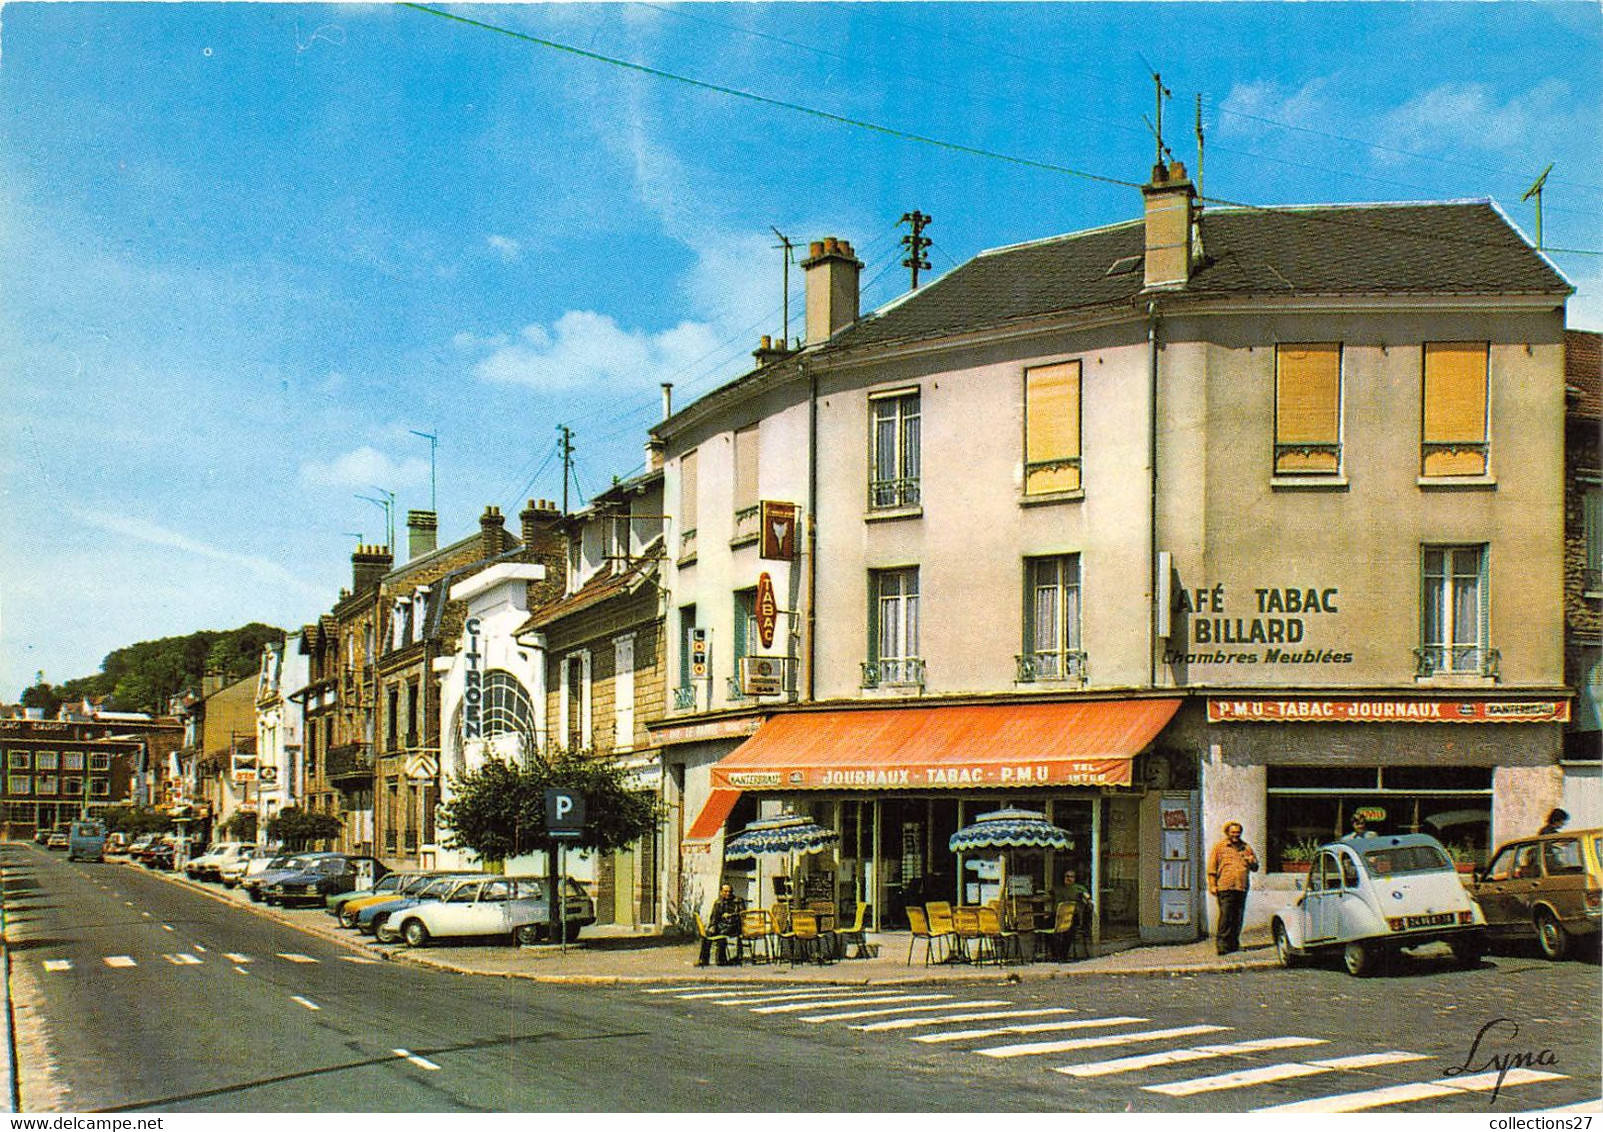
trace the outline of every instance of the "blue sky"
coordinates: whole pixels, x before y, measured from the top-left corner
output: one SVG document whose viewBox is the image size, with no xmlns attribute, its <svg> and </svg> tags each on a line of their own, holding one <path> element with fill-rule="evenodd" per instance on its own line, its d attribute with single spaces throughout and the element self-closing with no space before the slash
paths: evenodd
<svg viewBox="0 0 1603 1132">
<path fill-rule="evenodd" d="M 13 700 L 40 669 L 54 682 L 95 672 L 106 651 L 138 640 L 260 620 L 294 628 L 327 610 L 348 578 L 355 537 L 383 541 L 383 510 L 355 496 L 393 490 L 399 511 L 429 506 L 429 445 L 410 430 L 437 433 L 441 542 L 469 534 L 486 503 L 514 516 L 527 497 L 560 498 L 555 426 L 573 428 L 581 496 L 636 470 L 666 380 L 680 405 L 741 371 L 760 335 L 780 333 L 781 262 L 773 227 L 800 243 L 829 234 L 851 239 L 865 261 L 865 309 L 905 290 L 897 218 L 915 207 L 930 215 L 935 274 L 986 248 L 1136 217 L 1136 190 L 866 130 L 617 66 L 414 9 L 372 5 L 6 3 L 0 15 L 0 700 Z M 1492 197 L 1532 235 L 1535 212 L 1519 197 L 1548 162 L 1544 244 L 1603 251 L 1603 170 L 1597 163 L 1603 23 L 1597 3 L 1005 4 L 759 4 L 454 6 L 447 11 L 538 39 L 912 134 L 1135 183 L 1153 162 L 1151 64 L 1171 91 L 1164 132 L 1175 155 L 1193 165 L 1195 96 L 1203 95 L 1206 195 L 1253 204 Z M 1554 254 L 1575 286 L 1570 325 L 1603 329 L 1603 255 Z M 800 334 L 800 272 L 792 270 L 791 334 Z"/>
</svg>

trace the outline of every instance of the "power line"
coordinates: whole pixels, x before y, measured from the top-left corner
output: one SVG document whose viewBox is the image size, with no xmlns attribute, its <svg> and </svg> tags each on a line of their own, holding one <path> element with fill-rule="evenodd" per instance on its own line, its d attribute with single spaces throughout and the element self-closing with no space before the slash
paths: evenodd
<svg viewBox="0 0 1603 1132">
<path fill-rule="evenodd" d="M 590 51 L 485 22 L 447 12 L 421 4 L 410 3 L 402 5 L 421 12 L 545 47 L 698 88 L 886 135 L 971 155 L 985 157 L 1025 167 L 1060 173 L 1092 181 L 1121 187 L 1138 189 L 1142 186 L 1137 182 L 1097 174 L 1054 163 L 1016 156 L 901 130 L 888 126 L 693 78 Z"/>
</svg>

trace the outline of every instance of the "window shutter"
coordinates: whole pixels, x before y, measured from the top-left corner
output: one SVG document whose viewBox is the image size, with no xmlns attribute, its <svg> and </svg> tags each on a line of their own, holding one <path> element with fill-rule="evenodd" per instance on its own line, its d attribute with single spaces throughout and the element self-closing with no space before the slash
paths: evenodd
<svg viewBox="0 0 1603 1132">
<path fill-rule="evenodd" d="M 1339 471 L 1340 417 L 1341 390 L 1340 373 L 1341 348 L 1339 344 L 1303 344 L 1277 347 L 1275 472 L 1280 473 L 1333 473 Z M 1281 447 L 1325 446 L 1313 451 L 1281 451 Z"/>
<path fill-rule="evenodd" d="M 1074 490 L 1081 487 L 1080 458 L 1081 362 L 1075 361 L 1030 369 L 1026 373 L 1026 460 L 1025 490 L 1027 494 Z"/>
<path fill-rule="evenodd" d="M 758 426 L 753 426 L 735 431 L 734 436 L 735 480 L 734 507 L 738 511 L 758 504 Z"/>
<path fill-rule="evenodd" d="M 680 461 L 680 517 L 682 531 L 695 530 L 697 523 L 698 455 L 699 449 L 684 453 Z"/>
<path fill-rule="evenodd" d="M 1422 467 L 1425 475 L 1477 475 L 1486 473 L 1488 344 L 1484 343 L 1425 343 L 1424 352 L 1423 442 L 1427 446 Z M 1438 445 L 1466 445 L 1462 449 L 1430 447 Z"/>
</svg>

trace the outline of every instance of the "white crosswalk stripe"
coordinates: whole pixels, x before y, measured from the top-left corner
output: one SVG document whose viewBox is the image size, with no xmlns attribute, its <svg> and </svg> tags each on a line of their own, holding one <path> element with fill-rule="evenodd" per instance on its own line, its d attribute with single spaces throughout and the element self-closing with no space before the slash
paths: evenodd
<svg viewBox="0 0 1603 1132">
<path fill-rule="evenodd" d="M 44 970 L 47 972 L 57 973 L 69 971 L 73 969 L 73 964 L 71 960 L 63 959 L 55 959 L 53 960 L 44 960 L 42 964 Z"/>
<path fill-rule="evenodd" d="M 912 1006 L 885 1007 L 826 1014 L 803 1016 L 799 1020 L 804 1022 L 817 1023 L 851 1020 L 863 1018 L 903 1015 L 913 1012 L 950 1010 L 959 1004 L 948 1002 L 935 1004 Z M 1003 1000 L 983 1000 L 960 1004 L 964 1006 L 975 1007 L 1007 1006 L 1011 1004 Z M 928 1019 L 912 1019 L 912 1024 L 919 1024 L 932 1021 Z M 865 1027 L 853 1027 L 860 1029 Z"/>
<path fill-rule="evenodd" d="M 403 1058 L 422 1069 L 439 1071 L 440 1066 L 428 1059 L 401 1048 L 396 1048 L 391 1051 L 398 1057 Z"/>
<path fill-rule="evenodd" d="M 251 956 L 238 953 L 224 953 L 224 957 L 231 962 L 238 964 L 246 964 L 254 961 Z"/>
<path fill-rule="evenodd" d="M 113 968 L 128 968 L 136 966 L 136 962 L 132 957 L 124 955 L 110 956 L 104 957 L 103 961 L 106 966 Z"/>
<path fill-rule="evenodd" d="M 340 956 L 340 959 L 347 962 L 358 964 L 375 964 L 380 961 L 371 957 L 353 956 L 348 955 L 346 956 Z"/>
<path fill-rule="evenodd" d="M 834 997 L 863 992 L 859 991 L 844 991 L 839 988 L 826 988 L 809 990 L 734 990 L 700 991 L 680 994 L 675 997 L 689 1001 L 704 1000 L 726 1004 L 736 1004 L 743 1002 L 777 1001 L 791 999 Z"/>
<path fill-rule="evenodd" d="M 1065 1052 L 1078 1049 L 1093 1048 L 1153 1041 L 1158 1041 L 1204 1033 L 1225 1031 L 1231 1028 L 1219 1025 L 1201 1024 L 1148 1031 L 1130 1032 L 1110 1036 L 1027 1043 L 981 1049 L 973 1052 L 995 1058 L 1007 1058 Z"/>
<path fill-rule="evenodd" d="M 278 957 L 290 962 L 300 964 L 314 964 L 320 962 L 316 959 L 299 953 L 277 953 Z"/>
<path fill-rule="evenodd" d="M 1502 1076 L 1494 1072 L 1451 1079 L 1395 1085 L 1356 1092 L 1328 1096 L 1252 1110 L 1258 1112 L 1308 1113 L 1341 1113 L 1361 1111 L 1412 1101 L 1454 1096 L 1459 1093 L 1482 1092 L 1541 1081 L 1565 1079 L 1565 1075 L 1516 1067 Z"/>
<path fill-rule="evenodd" d="M 1190 1096 L 1198 1093 L 1225 1090 L 1345 1070 L 1429 1059 L 1428 1055 L 1399 1051 L 1388 1051 L 1304 1062 L 1290 1062 L 1274 1064 L 1223 1074 L 1164 1084 L 1142 1086 L 1143 1090 L 1170 1096 Z"/>
<path fill-rule="evenodd" d="M 1068 1021 L 1022 1024 L 980 1029 L 972 1029 L 914 1036 L 912 1040 L 924 1043 L 940 1043 L 1021 1034 L 1142 1023 L 1149 1021 L 1146 1017 L 1123 1016 L 1112 1016 Z"/>
<path fill-rule="evenodd" d="M 954 1014 L 928 1018 L 898 1018 L 882 1022 L 859 1025 L 850 1028 L 868 1032 L 873 1032 L 908 1029 L 926 1025 L 999 1020 L 1013 1018 L 1069 1014 L 1075 1012 L 1070 1008 L 1029 1008 L 1021 1009 Z M 984 1006 L 990 1004 L 983 1002 L 959 1004 L 943 1004 L 935 1009 L 949 1010 L 957 1006 Z"/>
<path fill-rule="evenodd" d="M 955 996 L 949 994 L 931 993 L 929 994 L 886 994 L 852 997 L 835 1000 L 834 1005 L 843 1006 L 859 1006 L 941 1000 L 948 1000 Z M 801 1011 L 815 1009 L 818 1004 L 814 1001 L 804 1001 L 757 1007 L 751 1008 L 751 1012 L 757 1014 L 796 1013 Z"/>
<path fill-rule="evenodd" d="M 204 962 L 192 954 L 186 953 L 177 953 L 175 954 L 167 953 L 162 956 L 170 963 L 181 966 L 190 965 L 200 965 Z"/>
<path fill-rule="evenodd" d="M 1194 1047 L 1066 1066 L 1055 1067 L 1055 1072 L 1078 1077 L 1099 1077 L 1167 1065 L 1247 1053 L 1321 1044 L 1327 1044 L 1327 1039 L 1291 1036 L 1284 1036 Z"/>
</svg>

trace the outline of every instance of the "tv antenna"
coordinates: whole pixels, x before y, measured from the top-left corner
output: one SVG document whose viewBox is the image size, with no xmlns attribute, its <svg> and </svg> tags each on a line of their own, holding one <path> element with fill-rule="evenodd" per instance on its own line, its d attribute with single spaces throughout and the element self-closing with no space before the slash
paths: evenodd
<svg viewBox="0 0 1603 1132">
<path fill-rule="evenodd" d="M 1172 92 L 1163 85 L 1160 75 L 1144 57 L 1140 56 L 1142 62 L 1150 74 L 1155 87 L 1155 123 L 1143 115 L 1143 120 L 1154 135 L 1156 143 L 1156 151 L 1155 164 L 1161 166 L 1165 164 L 1166 159 L 1172 160 L 1173 154 L 1165 145 L 1163 139 L 1163 103 L 1165 98 L 1172 97 Z"/>
<path fill-rule="evenodd" d="M 386 548 L 393 553 L 394 549 L 394 509 L 395 493 L 382 488 L 374 487 L 374 491 L 379 492 L 381 497 L 367 496 L 356 492 L 355 497 L 381 506 L 385 510 L 387 538 Z"/>
<path fill-rule="evenodd" d="M 430 472 L 431 492 L 430 511 L 437 514 L 436 493 L 436 453 L 438 438 L 436 434 L 415 430 L 408 430 L 412 435 L 427 439 L 430 443 Z"/>
<path fill-rule="evenodd" d="M 1532 185 L 1521 198 L 1522 202 L 1535 197 L 1535 222 L 1536 240 L 1535 245 L 1538 251 L 1543 248 L 1542 225 L 1542 195 L 1545 183 L 1554 165 L 1550 162 Z"/>
<path fill-rule="evenodd" d="M 782 296 L 783 325 L 782 348 L 789 350 L 789 292 L 788 277 L 792 256 L 793 242 L 775 227 L 770 227 L 781 242 L 776 248 L 783 249 Z"/>
</svg>

